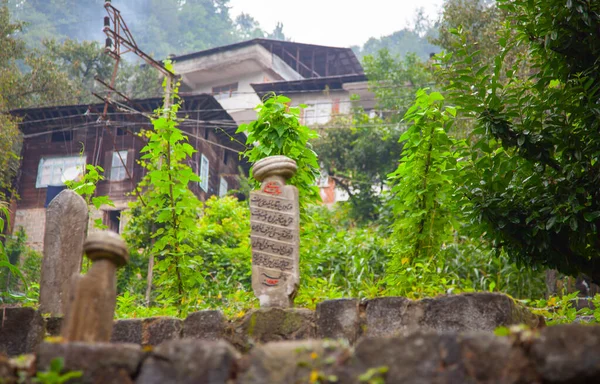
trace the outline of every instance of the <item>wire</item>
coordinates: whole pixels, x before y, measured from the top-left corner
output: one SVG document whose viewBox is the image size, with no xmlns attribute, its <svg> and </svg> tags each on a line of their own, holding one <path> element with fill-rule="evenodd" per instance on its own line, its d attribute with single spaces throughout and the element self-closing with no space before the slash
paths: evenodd
<svg viewBox="0 0 600 384">
<path fill-rule="evenodd" d="M 185 114 L 196 112 L 220 112 L 225 111 L 230 113 L 233 112 L 239 112 L 256 110 L 254 108 L 247 107 L 243 108 L 230 108 L 226 109 L 222 108 L 206 109 L 182 110 L 181 112 Z M 83 116 L 79 114 L 45 119 L 25 121 L 18 122 L 19 125 L 32 123 L 58 120 Z M 328 102 L 324 100 L 322 104 L 347 104 L 358 103 L 366 101 L 378 101 L 374 98 L 370 99 L 352 100 L 341 100 L 337 102 Z M 115 100 L 111 100 L 112 102 L 117 103 L 123 108 L 125 108 L 131 111 L 139 112 L 126 105 Z M 132 112 L 112 112 L 107 115 L 116 116 L 127 115 Z M 387 110 L 377 109 L 377 112 L 397 112 L 397 110 L 389 109 Z M 141 112 L 146 117 L 151 118 L 154 114 Z M 217 121 L 215 120 L 194 120 L 199 122 L 206 121 Z M 89 115 L 101 115 L 101 113 L 92 113 Z M 330 116 L 324 114 L 323 115 L 319 115 L 319 117 Z M 317 105 L 321 104 L 319 99 L 316 104 Z M 309 101 L 307 105 L 313 105 Z M 221 120 L 225 122 L 230 120 Z M 46 108 L 52 108 L 51 106 Z"/>
</svg>

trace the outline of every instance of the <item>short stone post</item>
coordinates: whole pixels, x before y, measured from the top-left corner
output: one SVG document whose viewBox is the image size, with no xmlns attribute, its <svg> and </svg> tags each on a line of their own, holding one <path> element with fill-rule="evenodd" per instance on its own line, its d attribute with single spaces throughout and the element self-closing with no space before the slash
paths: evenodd
<svg viewBox="0 0 600 384">
<path fill-rule="evenodd" d="M 252 262 L 252 284 L 255 295 L 259 298 L 261 307 L 291 307 L 299 285 L 299 204 L 297 187 L 286 185 L 286 180 L 292 177 L 298 169 L 295 161 L 284 156 L 272 156 L 256 162 L 253 168 L 253 177 L 262 183 L 260 191 L 252 191 L 250 195 Z"/>
<path fill-rule="evenodd" d="M 83 250 L 83 245 L 87 231 L 89 216 L 87 204 L 83 198 L 71 190 L 63 190 L 51 201 L 47 208 L 46 213 L 44 244 L 41 272 L 39 308 L 41 313 L 53 316 L 61 316 L 65 314 L 72 277 L 80 273 Z"/>
<path fill-rule="evenodd" d="M 69 307 L 69 312 L 66 316 L 62 334 L 63 338 L 68 341 L 101 342 L 109 342 L 112 334 L 114 314 L 116 302 L 116 271 L 118 267 L 123 266 L 128 262 L 128 253 L 126 245 L 118 234 L 108 231 L 90 233 L 83 247 L 87 257 L 93 262 L 87 274 L 76 276 L 73 280 L 72 292 L 74 293 L 73 300 Z"/>
</svg>

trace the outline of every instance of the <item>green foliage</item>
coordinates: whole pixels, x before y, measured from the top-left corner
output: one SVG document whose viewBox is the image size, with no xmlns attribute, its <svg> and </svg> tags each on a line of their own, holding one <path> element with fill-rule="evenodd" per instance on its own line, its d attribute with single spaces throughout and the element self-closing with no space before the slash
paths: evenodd
<svg viewBox="0 0 600 384">
<path fill-rule="evenodd" d="M 300 242 L 300 254 L 301 286 L 297 301 L 311 307 L 320 301 L 337 297 L 374 297 L 381 294 L 385 266 L 388 261 L 392 243 L 381 227 L 374 225 L 357 226 L 355 221 L 351 219 L 349 206 L 340 203 L 334 210 L 323 206 L 313 207 L 306 213 L 312 218 L 302 228 Z"/>
<path fill-rule="evenodd" d="M 415 103 L 406 113 L 404 119 L 412 124 L 400 139 L 404 144 L 401 160 L 397 170 L 389 176 L 392 186 L 393 198 L 390 203 L 395 216 L 393 227 L 397 247 L 388 272 L 388 279 L 392 289 L 411 290 L 426 288 L 423 294 L 430 294 L 428 284 L 423 279 L 432 279 L 431 288 L 439 285 L 438 281 L 445 284 L 444 277 L 436 273 L 444 262 L 439 256 L 443 245 L 452 240 L 454 219 L 453 185 L 451 180 L 457 171 L 457 153 L 453 150 L 457 143 L 446 135 L 452 125 L 456 110 L 451 107 L 444 107 L 443 102 L 444 98 L 438 91 L 429 93 L 424 90 L 418 90 Z"/>
<path fill-rule="evenodd" d="M 462 108 L 463 116 L 477 118 L 469 150 L 465 154 L 464 177 L 459 181 L 464 198 L 463 208 L 474 230 L 505 250 L 513 260 L 555 268 L 567 274 L 587 273 L 596 281 L 600 281 L 600 268 L 598 262 L 598 225 L 600 217 L 597 197 L 598 185 L 599 124 L 597 102 L 600 89 L 599 64 L 592 59 L 600 54 L 599 33 L 593 21 L 600 17 L 600 4 L 576 1 L 565 4 L 559 1 L 501 1 L 498 5 L 508 13 L 508 21 L 498 35 L 499 52 L 495 55 L 491 71 L 475 59 L 476 55 L 461 30 L 454 31 L 457 41 L 453 58 L 443 57 L 441 68 L 451 100 Z M 529 54 L 512 62 L 508 58 L 520 44 L 529 48 Z M 533 67 L 533 71 L 522 73 L 522 67 Z"/>
<path fill-rule="evenodd" d="M 177 114 L 181 104 L 175 103 L 166 109 L 159 109 L 152 121 L 154 129 L 146 132 L 148 142 L 142 150 L 141 165 L 148 171 L 138 186 L 142 193 L 136 193 L 137 200 L 130 206 L 135 213 L 129 222 L 126 236 L 130 244 L 145 249 L 147 255 L 154 254 L 156 262 L 153 269 L 158 273 L 155 283 L 159 288 L 157 300 L 184 305 L 186 294 L 203 281 L 201 270 L 202 259 L 195 254 L 192 244 L 199 235 L 197 224 L 201 203 L 189 188 L 190 183 L 201 181 L 186 161 L 195 151 L 178 127 Z M 174 99 L 178 100 L 176 86 L 173 90 Z M 167 66 L 172 68 L 171 64 L 167 62 Z"/>
<path fill-rule="evenodd" d="M 20 227 L 14 236 L 7 237 L 3 250 L 0 250 L 0 255 L 3 251 L 5 256 L 4 260 L 12 266 L 5 265 L 4 268 L 0 268 L 0 286 L 3 290 L 0 294 L 0 301 L 4 303 L 19 303 L 27 305 L 37 303 L 37 291 L 39 288 L 38 282 L 40 278 L 41 266 L 41 255 L 26 245 L 26 241 L 27 237 L 23 229 Z"/>
<path fill-rule="evenodd" d="M 424 63 L 417 55 L 410 53 L 401 58 L 392 54 L 385 48 L 375 54 L 364 58 L 364 68 L 369 80 L 369 88 L 375 95 L 378 110 L 382 112 L 386 122 L 391 123 L 400 123 L 408 108 L 414 101 L 416 89 L 427 87 L 433 85 L 433 74 L 430 66 Z"/>
<path fill-rule="evenodd" d="M 326 126 L 321 130 L 321 137 L 315 144 L 315 149 L 319 153 L 322 166 L 335 181 L 337 186 L 346 190 L 353 205 L 352 213 L 358 220 L 366 222 L 380 219 L 387 175 L 396 169 L 402 148 L 399 137 L 406 128 L 401 119 L 414 98 L 415 89 L 426 86 L 433 80 L 431 71 L 415 54 L 409 54 L 401 60 L 386 50 L 382 50 L 375 55 L 364 57 L 365 71 L 369 80 L 369 89 L 374 93 L 377 103 L 376 108 L 382 117 L 370 117 L 361 109 L 355 108 L 351 117 L 337 117 L 331 124 L 333 128 Z M 350 125 L 352 128 L 339 128 L 338 125 Z"/>
<path fill-rule="evenodd" d="M 578 296 L 580 292 L 574 292 L 569 294 L 564 294 L 560 296 L 553 296 L 547 299 L 532 300 L 527 302 L 533 312 L 544 316 L 548 325 L 567 324 L 573 323 L 578 319 L 582 319 L 584 323 L 595 324 L 600 323 L 600 294 L 596 295 L 584 305 L 578 306 L 578 301 L 585 300 Z"/>
<path fill-rule="evenodd" d="M 242 154 L 251 164 L 269 156 L 283 155 L 295 160 L 298 167 L 296 174 L 290 179 L 289 183 L 297 187 L 299 192 L 301 210 L 305 210 L 309 203 L 320 200 L 318 189 L 315 185 L 316 180 L 320 173 L 316 154 L 311 148 L 310 140 L 318 137 L 317 133 L 300 124 L 300 109 L 305 106 L 289 107 L 290 99 L 284 96 L 273 95 L 256 108 L 258 115 L 256 120 L 248 124 L 241 124 L 236 133 L 248 132 L 246 144 L 251 147 Z"/>
<path fill-rule="evenodd" d="M 104 180 L 104 176 L 102 174 L 105 170 L 101 167 L 96 165 L 86 164 L 83 175 L 79 180 L 73 181 L 66 181 L 66 185 L 67 187 L 83 197 L 88 206 L 93 205 L 96 210 L 99 210 L 103 205 L 114 206 L 113 201 L 107 196 L 95 196 L 96 188 L 99 181 Z M 99 229 L 104 229 L 108 228 L 102 221 L 102 217 L 94 220 L 95 227 Z M 83 154 L 83 147 L 81 152 Z"/>
<path fill-rule="evenodd" d="M 37 372 L 36 377 L 31 380 L 35 383 L 48 384 L 61 384 L 65 383 L 70 380 L 74 379 L 79 378 L 83 375 L 83 371 L 71 371 L 62 373 L 64 366 L 64 359 L 61 357 L 53 359 L 50 363 L 50 366 L 48 370 L 44 372 Z"/>
<path fill-rule="evenodd" d="M 198 278 L 189 284 L 184 296 L 185 308 L 190 311 L 208 308 L 227 308 L 226 312 L 232 316 L 253 305 L 254 298 L 251 287 L 251 255 L 249 243 L 250 228 L 248 204 L 233 197 L 216 198 L 212 196 L 206 203 L 201 215 L 194 224 L 198 232 L 189 231 L 186 236 L 191 248 L 187 255 L 190 262 L 194 264 L 194 273 Z M 135 287 L 135 276 L 147 266 L 141 263 L 137 271 L 126 272 L 127 284 L 120 280 L 120 289 L 125 291 L 118 299 L 117 316 L 143 316 L 151 313 L 164 315 L 176 313 L 172 302 L 157 298 L 154 307 L 148 308 L 143 307 L 143 286 Z M 131 254 L 134 264 L 139 256 L 136 252 Z M 135 240 L 129 231 L 128 240 Z M 158 281 L 156 284 L 162 291 L 163 287 Z"/>
</svg>

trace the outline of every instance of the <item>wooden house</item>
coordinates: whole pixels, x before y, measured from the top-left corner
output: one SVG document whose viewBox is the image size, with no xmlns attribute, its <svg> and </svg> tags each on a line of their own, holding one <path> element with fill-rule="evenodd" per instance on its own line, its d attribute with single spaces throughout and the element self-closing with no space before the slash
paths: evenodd
<svg viewBox="0 0 600 384">
<path fill-rule="evenodd" d="M 85 164 L 101 165 L 105 171 L 105 179 L 97 185 L 97 195 L 108 195 L 114 202 L 116 207 L 104 207 L 91 218 L 102 217 L 104 223 L 117 232 L 122 230 L 121 212 L 127 209 L 128 203 L 134 199 L 130 194 L 142 178 L 145 170 L 138 162 L 146 140 L 138 135 L 140 131 L 152 127 L 148 116 L 162 104 L 162 98 L 134 100 L 130 105 L 117 108 L 110 106 L 108 110 L 108 122 L 101 120 L 104 104 L 88 105 L 74 105 L 13 110 L 12 114 L 21 118 L 20 128 L 23 134 L 22 162 L 16 185 L 19 197 L 16 204 L 12 228 L 23 227 L 27 233 L 29 245 L 38 250 L 42 250 L 45 221 L 45 206 L 64 186 L 64 180 L 74 175 Z M 192 191 L 203 201 L 214 195 L 224 196 L 229 190 L 238 188 L 239 168 L 248 169 L 247 165 L 240 160 L 239 154 L 244 148 L 245 136 L 236 134 L 237 125 L 212 95 L 200 94 L 183 98 L 179 115 L 181 119 L 180 127 L 188 136 L 189 142 L 196 150 L 189 162 L 202 181 L 191 186 Z"/>
</svg>

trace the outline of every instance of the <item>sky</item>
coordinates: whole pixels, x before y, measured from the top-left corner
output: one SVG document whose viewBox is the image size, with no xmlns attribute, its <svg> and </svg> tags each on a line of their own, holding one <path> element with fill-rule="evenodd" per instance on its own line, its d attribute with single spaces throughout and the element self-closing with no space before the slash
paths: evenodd
<svg viewBox="0 0 600 384">
<path fill-rule="evenodd" d="M 379 38 L 409 26 L 413 20 L 417 9 L 423 7 L 426 14 L 435 20 L 444 0 L 302 0 L 293 2 L 284 0 L 275 1 L 271 0 L 230 0 L 232 19 L 243 12 L 251 15 L 258 21 L 263 29 L 267 31 L 272 31 L 279 20 L 284 24 L 283 32 L 295 42 L 345 47 L 353 45 L 362 45 L 371 37 Z"/>
</svg>

